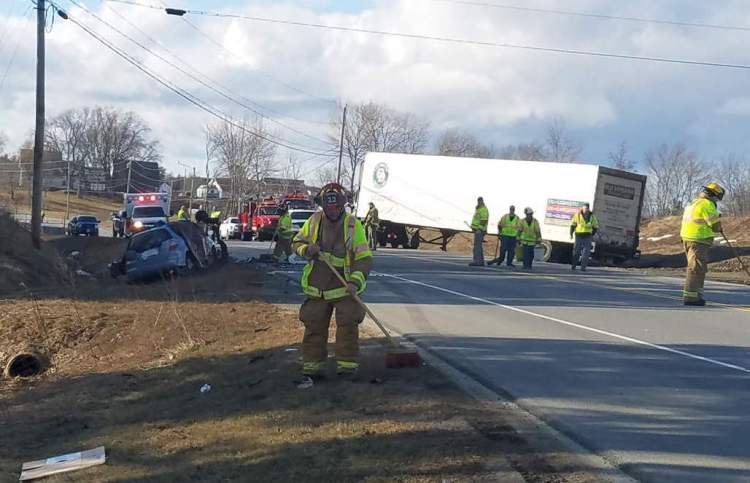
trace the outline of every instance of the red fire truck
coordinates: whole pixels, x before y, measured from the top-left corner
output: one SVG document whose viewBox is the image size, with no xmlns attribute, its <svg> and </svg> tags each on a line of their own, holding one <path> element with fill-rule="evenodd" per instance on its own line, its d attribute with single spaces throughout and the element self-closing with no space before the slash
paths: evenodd
<svg viewBox="0 0 750 483">
<path fill-rule="evenodd" d="M 275 198 L 269 197 L 260 202 L 257 209 L 252 216 L 251 228 L 257 240 L 262 241 L 272 240 L 280 217 L 280 208 Z"/>
</svg>

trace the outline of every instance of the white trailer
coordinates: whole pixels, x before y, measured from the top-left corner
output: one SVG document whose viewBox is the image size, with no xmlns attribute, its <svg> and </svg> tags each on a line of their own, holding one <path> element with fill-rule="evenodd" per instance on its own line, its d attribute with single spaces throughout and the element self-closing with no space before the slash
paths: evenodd
<svg viewBox="0 0 750 483">
<path fill-rule="evenodd" d="M 380 243 L 415 248 L 421 243 L 439 243 L 445 249 L 447 242 L 458 232 L 468 232 L 478 195 L 483 197 L 490 213 L 489 233 L 497 235 L 498 220 L 513 204 L 521 217 L 526 206 L 532 208 L 541 226 L 545 261 L 569 261 L 572 249 L 569 227 L 572 216 L 587 202 L 598 217 L 600 228 L 595 238 L 594 256 L 605 261 L 618 263 L 638 255 L 639 228 L 646 176 L 594 165 L 581 164 L 380 153 L 368 153 L 360 172 L 360 188 L 357 201 L 357 216 L 365 217 L 370 201 L 378 208 L 381 221 Z M 436 230 L 441 235 L 429 240 L 421 235 L 425 228 Z"/>
</svg>

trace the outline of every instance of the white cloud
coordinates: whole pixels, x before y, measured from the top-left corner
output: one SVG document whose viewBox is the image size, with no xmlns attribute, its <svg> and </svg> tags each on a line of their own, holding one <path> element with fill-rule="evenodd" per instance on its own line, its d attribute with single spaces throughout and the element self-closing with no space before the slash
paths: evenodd
<svg viewBox="0 0 750 483">
<path fill-rule="evenodd" d="M 276 82 L 274 78 L 318 96 L 355 102 L 374 100 L 427 118 L 435 129 L 462 127 L 475 130 L 494 144 L 533 139 L 543 133 L 545 123 L 554 117 L 564 118 L 586 148 L 583 159 L 593 162 L 604 159 L 606 151 L 625 138 L 639 152 L 660 141 L 685 140 L 700 151 L 748 150 L 741 126 L 726 122 L 727 115 L 750 115 L 750 101 L 744 94 L 750 71 L 664 64 L 465 45 L 194 16 L 187 18 L 236 55 L 222 50 L 179 19 L 154 11 L 106 3 L 91 7 L 106 20 L 168 57 L 113 12 L 118 11 L 197 69 L 230 88 L 232 92 L 289 116 L 324 123 L 330 118 L 333 105 L 303 95 Z M 748 33 L 534 14 L 419 0 L 378 1 L 361 12 L 337 11 L 334 2 L 318 1 L 239 6 L 227 7 L 227 11 L 310 22 L 531 45 L 689 59 L 743 62 Z M 175 171 L 178 161 L 203 167 L 203 126 L 214 120 L 136 70 L 70 23 L 58 19 L 48 39 L 47 111 L 51 115 L 69 108 L 102 104 L 135 111 L 146 119 L 163 145 L 166 167 Z M 9 135 L 12 146 L 22 143 L 33 125 L 34 57 L 34 26 L 16 17 L 9 22 L 9 39 L 21 34 L 21 47 L 0 95 L 0 130 Z M 727 0 L 721 10 L 707 5 L 692 5 L 689 10 L 673 8 L 678 2 L 580 0 L 569 2 L 565 8 L 601 13 L 671 18 L 683 11 L 685 21 L 750 25 L 750 16 L 742 2 Z M 137 48 L 75 7 L 69 13 L 126 49 L 153 70 L 228 113 L 242 115 L 242 109 Z M 279 117 L 282 122 L 319 138 L 325 136 L 327 127 Z M 318 150 L 315 142 L 277 126 L 277 135 Z M 0 75 L 8 59 L 7 51 L 0 52 Z M 553 2 L 538 2 L 535 6 L 554 7 Z"/>
</svg>

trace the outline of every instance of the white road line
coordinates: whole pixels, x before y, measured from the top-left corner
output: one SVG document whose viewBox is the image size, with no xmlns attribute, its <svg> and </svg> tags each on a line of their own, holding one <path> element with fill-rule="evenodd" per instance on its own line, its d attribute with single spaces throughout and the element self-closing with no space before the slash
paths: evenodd
<svg viewBox="0 0 750 483">
<path fill-rule="evenodd" d="M 603 335 L 635 344 L 670 353 L 680 355 L 685 357 L 745 373 L 750 375 L 750 369 L 736 365 L 723 362 L 710 358 L 637 339 L 588 326 L 533 312 L 515 307 L 499 303 L 486 299 L 466 294 L 430 284 L 413 280 L 396 275 L 387 274 L 380 272 L 383 276 L 409 283 L 429 288 L 489 305 L 495 306 L 526 315 L 543 319 L 560 324 Z"/>
</svg>

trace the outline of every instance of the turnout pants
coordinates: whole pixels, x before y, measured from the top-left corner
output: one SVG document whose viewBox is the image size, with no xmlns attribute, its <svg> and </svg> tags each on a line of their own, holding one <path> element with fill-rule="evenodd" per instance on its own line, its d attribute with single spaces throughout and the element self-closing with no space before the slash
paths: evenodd
<svg viewBox="0 0 750 483">
<path fill-rule="evenodd" d="M 683 293 L 683 297 L 685 301 L 694 301 L 703 299 L 704 284 L 708 266 L 708 258 L 710 246 L 705 244 L 689 241 L 684 241 L 684 245 L 687 261 L 686 278 Z"/>
<path fill-rule="evenodd" d="M 481 230 L 476 230 L 474 233 L 473 259 L 473 264 L 479 264 L 484 265 L 485 261 L 484 260 L 483 241 L 484 241 L 485 232 Z"/>
<path fill-rule="evenodd" d="M 501 238 L 501 251 L 498 262 L 499 266 L 505 258 L 507 266 L 512 266 L 515 254 L 517 239 L 515 236 L 511 236 L 503 235 Z"/>
<path fill-rule="evenodd" d="M 588 264 L 590 258 L 592 246 L 592 237 L 586 237 L 576 236 L 575 240 L 574 251 L 572 259 L 572 267 L 575 268 L 580 258 L 580 266 L 585 270 Z"/>
<path fill-rule="evenodd" d="M 291 243 L 293 239 L 287 238 L 278 237 L 277 241 L 275 246 L 273 255 L 278 259 L 282 254 L 287 258 L 293 254 Z"/>
<path fill-rule="evenodd" d="M 302 346 L 303 356 L 303 374 L 308 375 L 319 375 L 324 372 L 327 358 L 327 347 L 330 321 L 335 309 L 336 325 L 336 332 L 335 351 L 338 372 L 352 372 L 358 370 L 359 343 L 358 345 L 359 324 L 364 320 L 365 311 L 355 300 L 350 297 L 333 301 L 308 298 L 301 307 L 299 317 L 305 328 Z"/>
</svg>

